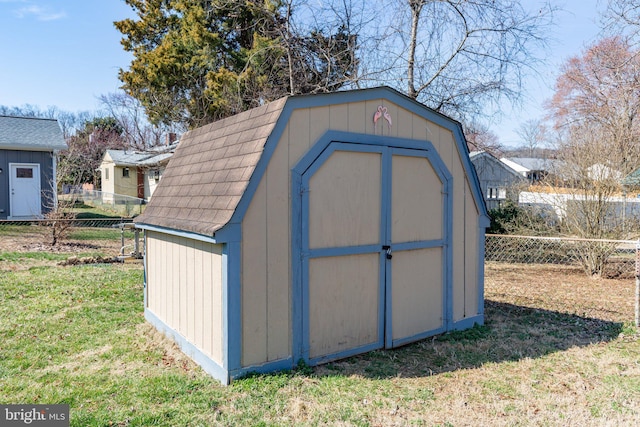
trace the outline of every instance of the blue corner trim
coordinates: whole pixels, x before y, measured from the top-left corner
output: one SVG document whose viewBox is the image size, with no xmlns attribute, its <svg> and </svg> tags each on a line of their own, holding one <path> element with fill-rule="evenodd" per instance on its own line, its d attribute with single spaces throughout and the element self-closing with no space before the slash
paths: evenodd
<svg viewBox="0 0 640 427">
<path fill-rule="evenodd" d="M 477 279 L 478 295 L 478 315 L 484 315 L 484 292 L 485 274 L 484 270 L 485 262 L 485 228 L 481 225 L 478 231 L 478 267 Z"/>
<path fill-rule="evenodd" d="M 146 310 L 148 306 L 148 285 L 147 281 L 148 273 L 147 259 L 146 252 L 147 242 L 146 230 L 143 231 L 143 306 Z"/>
<path fill-rule="evenodd" d="M 293 369 L 294 365 L 292 356 L 287 358 L 280 360 L 264 363 L 266 364 L 245 367 L 230 371 L 230 378 L 233 379 L 242 378 L 242 377 L 252 373 L 264 374 L 276 371 L 289 370 Z"/>
<path fill-rule="evenodd" d="M 240 242 L 230 242 L 224 245 L 222 264 L 223 262 L 223 325 L 225 336 L 226 349 L 225 356 L 225 365 L 229 371 L 238 370 L 241 366 L 242 336 L 241 278 L 241 262 L 242 258 Z"/>
<path fill-rule="evenodd" d="M 183 352 L 201 366 L 203 370 L 213 377 L 218 380 L 224 385 L 228 385 L 230 380 L 229 372 L 222 366 L 205 354 L 185 337 L 165 323 L 150 310 L 145 308 L 144 314 L 146 320 L 167 337 L 172 340 L 180 347 Z"/>
<path fill-rule="evenodd" d="M 453 327 L 452 330 L 462 330 L 471 328 L 475 325 L 484 325 L 484 315 L 478 315 L 476 316 L 470 317 L 462 319 L 453 323 Z"/>
</svg>

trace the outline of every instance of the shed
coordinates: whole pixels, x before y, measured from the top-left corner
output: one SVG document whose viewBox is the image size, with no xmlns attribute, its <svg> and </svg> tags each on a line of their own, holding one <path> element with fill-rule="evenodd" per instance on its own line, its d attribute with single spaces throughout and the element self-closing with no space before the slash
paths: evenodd
<svg viewBox="0 0 640 427">
<path fill-rule="evenodd" d="M 483 323 L 484 230 L 489 223 L 478 180 L 472 166 L 460 124 L 395 91 L 385 87 L 354 91 L 287 97 L 191 131 L 183 136 L 148 207 L 135 224 L 145 231 L 145 318 L 181 346 L 182 350 L 223 383 L 247 373 L 291 369 L 301 360 L 313 365 L 380 348 L 392 348 L 448 331 Z"/>
<path fill-rule="evenodd" d="M 28 117 L 0 116 L 0 219 L 27 219 L 40 218 L 56 206 L 57 202 L 56 180 L 57 176 L 57 153 L 68 148 L 57 120 Z"/>
</svg>

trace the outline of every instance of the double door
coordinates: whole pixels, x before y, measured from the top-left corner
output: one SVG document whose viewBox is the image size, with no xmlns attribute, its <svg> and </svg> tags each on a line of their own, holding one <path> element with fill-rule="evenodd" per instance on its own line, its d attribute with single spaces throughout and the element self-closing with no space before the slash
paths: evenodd
<svg viewBox="0 0 640 427">
<path fill-rule="evenodd" d="M 448 210 L 446 177 L 432 162 L 429 151 L 357 144 L 331 143 L 302 175 L 302 242 L 302 307 L 303 355 L 310 363 L 319 363 L 383 347 L 391 348 L 444 330 L 446 313 L 445 300 L 445 247 Z"/>
</svg>

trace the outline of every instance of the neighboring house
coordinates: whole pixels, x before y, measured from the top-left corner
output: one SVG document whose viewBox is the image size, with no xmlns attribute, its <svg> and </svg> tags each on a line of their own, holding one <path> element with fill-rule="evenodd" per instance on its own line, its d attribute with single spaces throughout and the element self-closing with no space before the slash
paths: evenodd
<svg viewBox="0 0 640 427">
<path fill-rule="evenodd" d="M 145 152 L 140 152 L 129 150 L 107 150 L 100 165 L 101 177 L 101 188 L 104 202 L 113 202 L 114 195 L 127 196 L 147 200 L 151 198 L 177 145 L 175 144 L 161 147 Z"/>
<path fill-rule="evenodd" d="M 294 368 L 299 361 L 314 365 L 376 349 L 393 348 L 447 331 L 469 328 L 484 321 L 484 234 L 489 222 L 476 174 L 470 161 L 461 125 L 392 89 L 376 88 L 362 90 L 287 97 L 185 133 L 147 209 L 134 222 L 145 231 L 145 267 L 144 306 L 146 319 L 181 346 L 186 353 L 223 383 L 252 371 L 262 372 Z"/>
<path fill-rule="evenodd" d="M 503 162 L 489 153 L 484 151 L 476 151 L 470 153 L 470 158 L 478 177 L 486 205 L 488 210 L 499 208 L 506 200 L 510 200 L 517 204 L 520 188 L 525 181 L 523 176 Z"/>
<path fill-rule="evenodd" d="M 55 207 L 57 202 L 56 179 L 56 152 L 68 148 L 57 120 L 23 117 L 0 116 L 0 219 L 18 219 L 39 218 Z"/>
<path fill-rule="evenodd" d="M 529 180 L 530 183 L 534 184 L 539 182 L 550 174 L 559 175 L 561 170 L 559 162 L 551 159 L 533 158 L 501 158 L 500 161 L 504 163 L 512 169 Z"/>
</svg>

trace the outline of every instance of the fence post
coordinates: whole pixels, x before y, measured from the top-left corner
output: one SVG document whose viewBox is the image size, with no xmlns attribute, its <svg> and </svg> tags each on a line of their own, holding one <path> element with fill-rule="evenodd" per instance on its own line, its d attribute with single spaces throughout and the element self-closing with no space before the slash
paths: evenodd
<svg viewBox="0 0 640 427">
<path fill-rule="evenodd" d="M 636 283 L 635 292 L 635 326 L 640 328 L 640 239 L 636 244 L 636 254 L 635 267 L 636 265 L 635 274 Z"/>
</svg>

